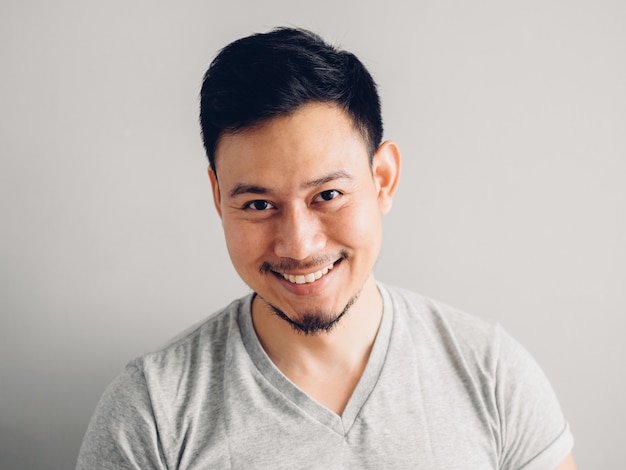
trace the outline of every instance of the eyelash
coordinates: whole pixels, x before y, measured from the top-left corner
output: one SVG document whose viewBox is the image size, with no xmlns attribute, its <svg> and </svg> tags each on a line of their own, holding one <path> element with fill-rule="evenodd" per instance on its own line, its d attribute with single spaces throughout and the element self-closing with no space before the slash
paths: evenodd
<svg viewBox="0 0 626 470">
<path fill-rule="evenodd" d="M 342 194 L 338 190 L 332 189 L 331 190 L 327 190 L 323 191 L 317 195 L 314 199 L 316 200 L 320 198 L 325 202 L 331 201 L 332 200 L 340 196 Z M 337 194 L 335 196 L 329 199 L 324 198 L 322 195 L 326 194 L 330 194 L 331 193 Z"/>
<path fill-rule="evenodd" d="M 261 212 L 269 209 L 266 207 L 263 209 L 256 209 L 252 206 L 259 203 L 263 203 L 273 208 L 273 204 L 267 201 L 263 200 L 256 200 L 248 202 L 244 205 L 244 209 Z"/>
<path fill-rule="evenodd" d="M 263 200 L 254 200 L 245 204 L 243 208 L 247 210 L 262 212 L 276 207 L 270 201 Z M 343 194 L 340 191 L 333 189 L 327 190 L 321 192 L 314 197 L 313 202 L 330 202 Z M 254 206 L 261 203 L 266 206 L 263 208 L 254 208 Z M 328 199 L 324 196 L 332 196 Z"/>
</svg>

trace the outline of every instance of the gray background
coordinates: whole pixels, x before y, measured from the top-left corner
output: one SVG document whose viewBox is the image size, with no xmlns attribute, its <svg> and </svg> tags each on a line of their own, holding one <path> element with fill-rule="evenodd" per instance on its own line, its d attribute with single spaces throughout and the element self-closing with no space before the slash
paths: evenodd
<svg viewBox="0 0 626 470">
<path fill-rule="evenodd" d="M 233 39 L 282 24 L 309 27 L 360 56 L 379 82 L 386 122 L 386 138 L 398 141 L 404 156 L 401 186 L 392 213 L 385 218 L 386 236 L 377 271 L 379 279 L 416 290 L 502 324 L 535 355 L 553 382 L 576 438 L 575 455 L 581 468 L 619 468 L 626 459 L 623 424 L 626 420 L 624 317 L 626 313 L 626 4 L 621 1 L 343 1 L 290 2 L 284 1 L 42 1 L 3 0 L 0 6 L 0 463 L 4 469 L 71 469 L 90 416 L 103 389 L 130 358 L 153 348 L 247 290 L 229 264 L 219 222 L 212 206 L 197 122 L 197 95 L 202 74 L 218 49 Z"/>
</svg>

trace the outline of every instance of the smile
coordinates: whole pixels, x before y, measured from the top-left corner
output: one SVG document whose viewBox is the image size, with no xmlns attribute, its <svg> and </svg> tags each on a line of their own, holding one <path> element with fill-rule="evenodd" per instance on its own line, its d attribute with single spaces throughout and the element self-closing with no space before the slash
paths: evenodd
<svg viewBox="0 0 626 470">
<path fill-rule="evenodd" d="M 277 273 L 280 275 L 286 280 L 294 284 L 301 284 L 312 283 L 319 279 L 328 273 L 334 267 L 334 263 L 327 266 L 320 270 L 310 273 L 301 275 L 297 275 L 282 273 Z"/>
</svg>

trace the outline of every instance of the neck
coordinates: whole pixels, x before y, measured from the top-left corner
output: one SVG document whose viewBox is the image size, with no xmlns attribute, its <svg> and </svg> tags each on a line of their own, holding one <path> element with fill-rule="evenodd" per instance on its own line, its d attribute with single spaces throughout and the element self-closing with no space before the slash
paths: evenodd
<svg viewBox="0 0 626 470">
<path fill-rule="evenodd" d="M 371 274 L 354 304 L 331 331 L 308 335 L 297 331 L 283 319 L 279 318 L 263 299 L 255 297 L 252 307 L 252 320 L 261 344 L 276 366 L 289 376 L 289 371 L 297 370 L 304 373 L 327 372 L 334 370 L 351 370 L 362 369 L 366 363 L 382 317 L 383 303 L 374 278 Z"/>
<path fill-rule="evenodd" d="M 327 407 L 340 414 L 345 406 L 364 370 L 382 318 L 383 304 L 382 297 L 371 274 L 353 305 L 332 330 L 312 335 L 306 335 L 296 330 L 287 322 L 279 317 L 264 300 L 256 295 L 252 305 L 252 319 L 258 337 L 262 346 L 272 361 L 290 380 Z"/>
</svg>

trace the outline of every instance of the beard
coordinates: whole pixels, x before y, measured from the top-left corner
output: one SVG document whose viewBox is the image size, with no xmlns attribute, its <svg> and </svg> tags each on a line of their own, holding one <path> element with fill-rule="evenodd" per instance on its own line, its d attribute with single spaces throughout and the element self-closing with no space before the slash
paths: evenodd
<svg viewBox="0 0 626 470">
<path fill-rule="evenodd" d="M 349 310 L 359 297 L 361 290 L 360 288 L 356 293 L 346 304 L 340 312 L 332 314 L 322 311 L 307 311 L 298 315 L 298 319 L 291 318 L 280 309 L 256 293 L 259 297 L 275 315 L 286 322 L 297 332 L 302 334 L 311 336 L 332 331 Z M 313 257 L 308 263 L 301 263 L 295 259 L 286 258 L 277 263 L 272 263 L 266 262 L 262 263 L 259 269 L 260 273 L 271 273 L 279 277 L 283 277 L 280 273 L 298 269 L 303 270 L 325 265 L 331 263 L 339 263 L 349 259 L 349 254 L 344 250 L 331 255 Z"/>
<path fill-rule="evenodd" d="M 286 322 L 298 333 L 308 336 L 312 336 L 329 332 L 333 330 L 354 304 L 359 296 L 360 290 L 350 299 L 342 310 L 338 313 L 329 315 L 323 312 L 306 312 L 299 316 L 298 320 L 291 318 L 278 308 L 265 300 L 261 298 L 272 311 L 273 313 Z"/>
</svg>

